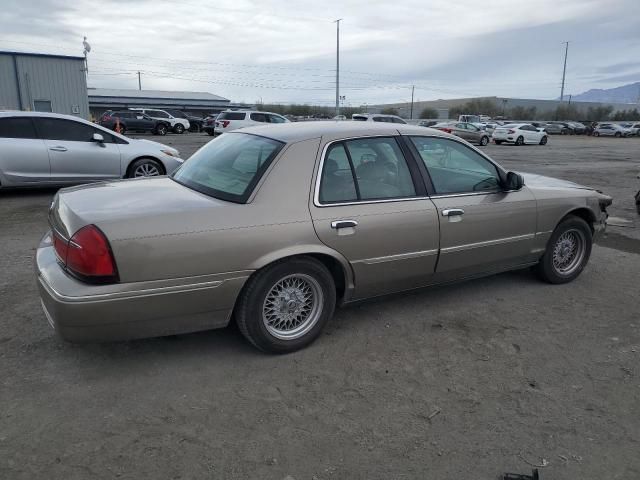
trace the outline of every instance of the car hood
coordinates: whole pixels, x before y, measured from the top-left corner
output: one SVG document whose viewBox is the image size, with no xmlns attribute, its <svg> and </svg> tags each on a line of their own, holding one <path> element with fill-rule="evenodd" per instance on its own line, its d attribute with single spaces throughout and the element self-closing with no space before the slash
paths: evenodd
<svg viewBox="0 0 640 480">
<path fill-rule="evenodd" d="M 578 189 L 595 191 L 595 189 L 568 181 L 536 174 L 521 172 L 517 172 L 524 177 L 524 182 L 526 186 L 536 188 L 569 189 Z"/>
<path fill-rule="evenodd" d="M 68 237 L 84 226 L 90 224 L 94 224 L 101 228 L 110 239 L 125 235 L 143 235 L 152 233 L 147 229 L 153 224 L 155 228 L 154 234 L 162 234 L 164 230 L 163 225 L 184 228 L 196 218 L 210 218 L 222 216 L 221 207 L 236 205 L 201 194 L 165 177 L 158 178 L 136 179 L 97 183 L 62 189 L 55 197 L 50 209 L 50 220 L 53 226 Z"/>
</svg>

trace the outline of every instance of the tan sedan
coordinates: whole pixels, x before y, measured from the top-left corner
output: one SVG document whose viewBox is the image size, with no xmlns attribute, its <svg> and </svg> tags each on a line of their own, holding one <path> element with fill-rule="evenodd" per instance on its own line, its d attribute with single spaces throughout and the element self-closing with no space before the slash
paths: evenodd
<svg viewBox="0 0 640 480">
<path fill-rule="evenodd" d="M 587 265 L 594 235 L 604 229 L 610 197 L 572 183 L 534 175 L 507 172 L 486 155 L 455 136 L 423 127 L 367 122 L 310 122 L 248 128 L 221 136 L 201 148 L 171 177 L 118 181 L 60 190 L 50 208 L 51 231 L 45 235 L 36 253 L 36 271 L 44 311 L 51 325 L 65 338 L 76 341 L 124 339 L 175 334 L 224 327 L 233 319 L 250 342 L 264 351 L 289 352 L 311 343 L 339 305 L 375 296 L 532 266 L 542 279 L 555 284 L 573 281 Z"/>
</svg>

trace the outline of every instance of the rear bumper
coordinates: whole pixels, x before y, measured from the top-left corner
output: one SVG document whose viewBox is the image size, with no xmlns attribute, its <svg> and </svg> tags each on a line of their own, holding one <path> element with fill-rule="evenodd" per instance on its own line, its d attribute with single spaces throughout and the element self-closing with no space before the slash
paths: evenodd
<svg viewBox="0 0 640 480">
<path fill-rule="evenodd" d="M 251 272 L 232 272 L 227 274 L 158 281 L 108 285 L 87 285 L 69 276 L 57 262 L 53 248 L 42 244 L 36 254 L 35 266 L 41 303 L 48 322 L 63 339 L 77 342 L 122 340 L 178 334 L 224 327 L 228 324 L 236 298 Z"/>
</svg>

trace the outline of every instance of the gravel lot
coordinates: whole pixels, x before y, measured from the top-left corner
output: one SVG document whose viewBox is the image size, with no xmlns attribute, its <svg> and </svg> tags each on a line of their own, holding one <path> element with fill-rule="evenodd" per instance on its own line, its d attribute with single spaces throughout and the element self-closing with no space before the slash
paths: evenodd
<svg viewBox="0 0 640 480">
<path fill-rule="evenodd" d="M 0 192 L 0 371 L 0 478 L 5 479 L 198 479 L 202 478 L 321 479 L 495 479 L 504 471 L 531 473 L 530 463 L 549 463 L 541 472 L 542 479 L 640 479 L 640 308 L 638 304 L 640 261 L 640 224 L 632 196 L 640 187 L 640 138 L 618 139 L 555 136 L 546 147 L 487 146 L 485 150 L 507 168 L 556 176 L 599 188 L 615 198 L 610 214 L 631 221 L 623 227 L 612 227 L 593 252 L 589 267 L 576 282 L 559 287 L 539 283 L 526 270 L 394 297 L 340 310 L 321 338 L 308 349 L 288 356 L 265 356 L 248 345 L 235 328 L 176 337 L 100 345 L 72 345 L 57 339 L 41 312 L 31 263 L 36 244 L 47 228 L 46 212 L 54 190 Z M 212 138 L 204 134 L 170 135 L 161 140 L 180 149 L 185 157 Z"/>
</svg>

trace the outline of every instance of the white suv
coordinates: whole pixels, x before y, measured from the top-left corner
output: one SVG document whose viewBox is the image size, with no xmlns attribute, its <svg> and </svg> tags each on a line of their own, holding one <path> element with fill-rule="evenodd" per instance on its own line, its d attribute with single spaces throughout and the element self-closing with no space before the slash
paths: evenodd
<svg viewBox="0 0 640 480">
<path fill-rule="evenodd" d="M 163 110 L 158 109 L 138 108 L 131 108 L 130 110 L 141 112 L 146 115 L 154 119 L 163 120 L 171 124 L 171 129 L 176 133 L 181 134 L 185 131 L 188 131 L 190 127 L 190 124 L 188 120 L 184 118 L 177 118 L 173 116 L 167 112 Z"/>
<path fill-rule="evenodd" d="M 228 110 L 220 113 L 216 119 L 215 124 L 214 133 L 218 134 L 250 126 L 259 125 L 265 123 L 273 124 L 276 123 L 289 123 L 288 119 L 278 114 L 260 111 L 236 111 Z"/>
<path fill-rule="evenodd" d="M 379 122 L 394 123 L 404 124 L 408 123 L 398 116 L 394 115 L 382 114 L 352 114 L 352 120 L 357 121 L 368 121 Z"/>
</svg>

